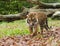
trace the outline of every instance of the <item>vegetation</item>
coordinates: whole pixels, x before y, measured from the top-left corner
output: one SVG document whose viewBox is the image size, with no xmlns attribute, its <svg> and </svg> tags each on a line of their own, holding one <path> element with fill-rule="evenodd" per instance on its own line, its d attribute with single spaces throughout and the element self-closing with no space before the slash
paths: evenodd
<svg viewBox="0 0 60 46">
<path fill-rule="evenodd" d="M 12 36 L 15 35 L 13 36 L 18 35 L 29 34 L 28 27 L 26 21 L 27 20 L 17 20 L 19 21 L 9 22 L 11 23 L 4 22 L 0 22 L 0 37 L 11 36 Z M 50 18 L 48 19 L 49 25 L 50 26 L 60 26 L 60 23 L 59 25 L 60 21 L 58 20 L 51 20 Z"/>
<path fill-rule="evenodd" d="M 0 1 L 0 14 L 12 14 L 20 12 L 19 13 L 22 11 L 22 7 L 24 6 L 29 7 L 32 5 L 25 1 L 14 0 L 10 0 L 12 1 Z"/>
<path fill-rule="evenodd" d="M 0 22 L 0 37 L 13 35 L 17 35 L 22 34 L 20 35 L 25 34 L 29 34 L 28 27 L 27 25 L 26 27 L 26 21 L 24 20 L 18 20 L 20 21 L 9 22 L 11 23 L 4 22 Z M 12 14 L 17 13 L 22 11 L 22 7 L 24 6 L 29 8 L 33 6 L 35 4 L 31 4 L 29 3 L 25 0 L 0 0 L 0 14 Z M 49 19 L 49 25 L 52 26 L 50 25 L 56 26 L 60 26 L 59 23 L 60 23 L 59 20 L 53 20 Z M 48 2 L 59 2 L 60 0 L 41 0 L 39 1 Z"/>
<path fill-rule="evenodd" d="M 50 26 L 54 26 L 55 28 L 51 28 L 51 30 L 50 31 L 45 31 L 45 30 L 43 31 L 43 36 L 39 33 L 35 37 L 32 37 L 30 35 L 26 35 L 31 33 L 29 33 L 28 25 L 25 19 L 24 20 L 17 20 L 12 22 L 4 22 L 4 21 L 0 22 L 0 38 L 2 38 L 2 39 L 0 39 L 0 46 L 10 46 L 11 45 L 11 46 L 26 46 L 29 45 L 29 46 L 35 46 L 36 45 L 36 46 L 60 46 L 60 33 L 59 32 L 60 32 L 60 20 L 52 20 L 51 18 L 48 18 L 48 24 L 50 28 Z M 27 15 L 27 11 L 22 12 L 23 9 L 23 5 L 24 7 L 27 7 L 29 8 L 35 6 L 36 4 L 31 4 L 31 3 L 29 3 L 26 0 L 0 0 L 0 14 L 4 14 L 5 15 L 5 14 L 10 14 L 11 15 L 11 14 L 20 13 L 21 11 L 22 13 L 20 15 L 23 15 L 24 16 L 25 15 L 25 12 L 26 12 Z M 52 4 L 53 2 L 60 2 L 60 0 L 39 0 L 45 2 L 49 3 L 50 1 Z M 3 20 L 6 20 L 4 18 L 6 18 L 6 16 L 5 17 L 3 16 L 3 17 L 1 16 L 1 19 L 0 20 L 3 19 Z M 9 20 L 13 20 L 11 18 L 7 17 L 7 21 L 9 19 Z M 23 35 L 23 36 L 20 36 L 20 35 Z M 55 26 L 57 26 L 56 28 Z M 3 36 L 4 38 L 2 38 Z M 57 27 L 59 27 L 57 28 Z M 8 36 L 10 36 L 8 37 Z M 14 36 L 12 37 L 12 36 Z M 28 44 L 26 45 L 26 44 Z M 45 8 L 45 7 L 44 8 Z M 54 7 L 53 8 L 54 8 Z M 58 9 L 58 8 L 57 9 Z M 52 14 L 52 13 L 51 14 Z M 8 15 L 7 16 L 8 16 Z M 10 16 L 11 17 L 11 16 Z M 15 18 L 15 17 L 14 17 Z M 13 19 L 14 20 L 14 19 Z M 6 37 L 7 36 L 7 37 Z"/>
<path fill-rule="evenodd" d="M 20 12 L 19 13 L 23 10 L 22 9 L 23 6 L 28 7 L 28 8 L 33 6 L 34 5 L 29 3 L 25 0 L 0 0 L 0 14 L 12 14 Z M 48 2 L 60 2 L 60 0 L 41 0 L 39 1 Z"/>
</svg>

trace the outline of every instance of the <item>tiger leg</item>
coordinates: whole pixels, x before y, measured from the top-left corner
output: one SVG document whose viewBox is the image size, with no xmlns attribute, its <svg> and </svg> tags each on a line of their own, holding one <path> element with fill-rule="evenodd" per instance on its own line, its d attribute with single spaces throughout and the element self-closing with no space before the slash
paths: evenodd
<svg viewBox="0 0 60 46">
<path fill-rule="evenodd" d="M 43 27 L 40 26 L 41 32 L 42 36 L 43 34 Z"/>
<path fill-rule="evenodd" d="M 46 26 L 44 26 L 47 31 L 48 31 L 49 28 L 48 23 L 46 18 L 45 25 Z"/>
<path fill-rule="evenodd" d="M 40 24 L 41 33 L 43 36 L 43 27 L 44 29 L 43 25 L 44 24 Z"/>
<path fill-rule="evenodd" d="M 29 26 L 30 35 L 31 34 L 33 33 L 33 27 Z"/>
<path fill-rule="evenodd" d="M 38 25 L 35 25 L 34 28 L 33 32 L 33 36 L 37 35 L 38 29 Z"/>
</svg>

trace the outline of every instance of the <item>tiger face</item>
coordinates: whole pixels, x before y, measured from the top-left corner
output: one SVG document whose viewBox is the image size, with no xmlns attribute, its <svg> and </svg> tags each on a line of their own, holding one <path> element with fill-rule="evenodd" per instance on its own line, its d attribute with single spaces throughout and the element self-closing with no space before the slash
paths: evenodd
<svg viewBox="0 0 60 46">
<path fill-rule="evenodd" d="M 28 14 L 27 17 L 27 22 L 29 25 L 30 26 L 34 26 L 38 23 L 35 16 L 37 14 Z"/>
</svg>

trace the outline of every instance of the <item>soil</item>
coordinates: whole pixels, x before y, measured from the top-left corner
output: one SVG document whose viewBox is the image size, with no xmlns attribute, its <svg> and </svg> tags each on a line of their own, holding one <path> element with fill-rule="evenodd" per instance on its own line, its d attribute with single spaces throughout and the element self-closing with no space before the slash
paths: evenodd
<svg viewBox="0 0 60 46">
<path fill-rule="evenodd" d="M 0 46 L 60 46 L 60 27 L 57 27 L 53 28 L 49 31 L 44 31 L 43 33 L 43 37 L 39 32 L 36 36 L 32 37 L 30 35 L 26 35 L 20 36 L 21 35 L 17 36 L 11 36 L 5 37 L 0 39 Z"/>
</svg>

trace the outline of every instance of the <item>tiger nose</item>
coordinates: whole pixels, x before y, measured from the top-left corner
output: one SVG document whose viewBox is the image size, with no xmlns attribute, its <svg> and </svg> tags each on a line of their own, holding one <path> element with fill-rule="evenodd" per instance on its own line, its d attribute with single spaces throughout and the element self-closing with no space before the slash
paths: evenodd
<svg viewBox="0 0 60 46">
<path fill-rule="evenodd" d="M 31 23 L 30 26 L 34 26 L 34 23 Z"/>
</svg>

